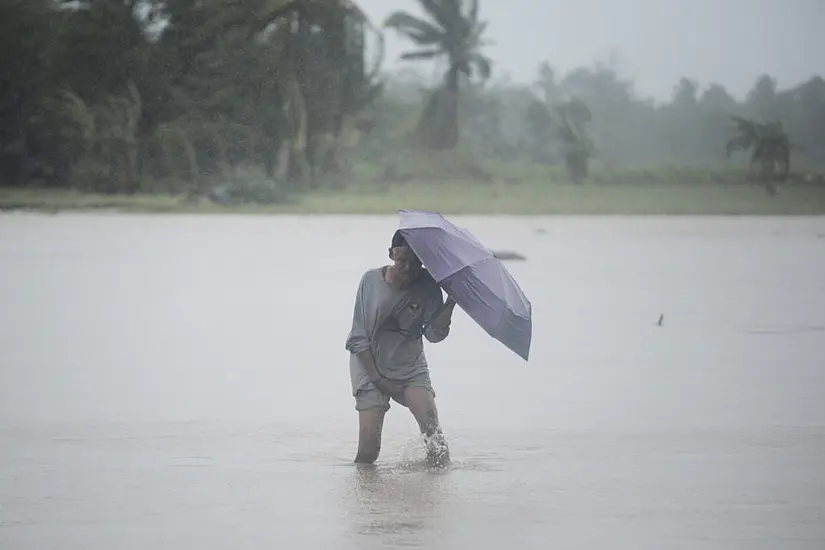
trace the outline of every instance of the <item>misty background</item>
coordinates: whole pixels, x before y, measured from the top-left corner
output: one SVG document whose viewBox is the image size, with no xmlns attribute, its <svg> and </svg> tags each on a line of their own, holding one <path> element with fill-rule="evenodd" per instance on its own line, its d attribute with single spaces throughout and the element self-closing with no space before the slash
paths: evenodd
<svg viewBox="0 0 825 550">
<path fill-rule="evenodd" d="M 822 550 L 825 546 L 825 291 L 825 68 L 822 61 L 824 0 L 765 1 L 347 0 L 0 0 L 0 549 L 70 548 L 93 550 L 223 550 L 286 543 L 295 549 L 446 548 L 649 548 Z M 457 309 L 448 343 L 426 347 L 453 462 L 443 473 L 426 469 L 417 421 L 394 403 L 383 432 L 381 458 L 374 469 L 352 468 L 358 435 L 345 343 L 360 275 L 385 262 L 398 208 L 439 210 L 492 249 L 509 255 L 508 270 L 530 299 L 535 325 L 527 364 Z"/>
<path fill-rule="evenodd" d="M 497 77 L 528 85 L 535 79 L 536 68 L 540 62 L 547 60 L 561 73 L 615 57 L 617 69 L 624 78 L 631 79 L 639 96 L 665 103 L 672 98 L 674 86 L 683 77 L 695 79 L 703 90 L 713 84 L 721 85 L 736 99 L 744 99 L 760 75 L 770 74 L 782 89 L 796 86 L 825 71 L 821 52 L 825 50 L 825 3 L 815 0 L 797 0 L 784 4 L 762 0 L 582 0 L 574 2 L 559 0 L 510 0 L 483 2 L 482 17 L 490 21 L 488 37 L 493 43 L 485 49 L 496 65 Z M 416 3 L 405 0 L 363 0 L 359 3 L 375 23 L 380 23 L 393 11 L 400 9 L 421 13 Z M 398 61 L 399 54 L 409 48 L 408 43 L 389 32 L 386 38 L 386 68 L 392 71 L 401 70 L 412 64 Z"/>
<path fill-rule="evenodd" d="M 359 3 L 282 0 L 205 1 L 173 0 L 84 1 L 10 0 L 0 5 L 0 68 L 6 76 L 0 89 L 0 177 L 5 185 L 65 187 L 106 192 L 205 190 L 217 183 L 264 181 L 263 188 L 244 191 L 249 199 L 277 203 L 289 193 L 351 182 L 395 183 L 423 179 L 554 181 L 564 165 L 573 181 L 669 180 L 680 169 L 679 181 L 740 181 L 729 173 L 750 170 L 760 161 L 763 175 L 809 181 L 825 168 L 825 85 L 823 64 L 825 3 L 803 0 L 784 5 L 739 0 L 575 2 L 520 0 L 479 2 L 476 15 L 466 1 L 455 19 L 440 21 L 414 0 L 363 0 Z M 384 24 L 398 10 L 445 29 L 466 22 L 470 34 L 435 38 L 436 49 L 413 60 L 400 60 L 400 54 L 417 49 L 408 28 Z M 452 38 L 474 59 L 466 68 L 447 54 Z"/>
</svg>

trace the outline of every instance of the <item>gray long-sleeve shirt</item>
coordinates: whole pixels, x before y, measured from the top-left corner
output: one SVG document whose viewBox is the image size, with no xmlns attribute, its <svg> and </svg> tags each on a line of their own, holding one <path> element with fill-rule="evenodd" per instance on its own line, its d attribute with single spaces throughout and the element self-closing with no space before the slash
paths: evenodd
<svg viewBox="0 0 825 550">
<path fill-rule="evenodd" d="M 388 378 L 399 380 L 410 379 L 428 367 L 423 347 L 422 328 L 438 311 L 444 303 L 441 290 L 437 283 L 426 273 L 406 289 L 394 289 L 385 281 L 382 268 L 376 268 L 368 271 L 362 276 L 355 299 L 352 326 L 346 342 L 346 348 L 350 353 L 350 366 L 353 392 L 371 387 L 367 373 L 356 354 L 371 350 L 380 373 Z M 449 322 L 436 320 L 426 326 L 423 335 L 429 342 L 439 342 L 449 335 Z"/>
</svg>

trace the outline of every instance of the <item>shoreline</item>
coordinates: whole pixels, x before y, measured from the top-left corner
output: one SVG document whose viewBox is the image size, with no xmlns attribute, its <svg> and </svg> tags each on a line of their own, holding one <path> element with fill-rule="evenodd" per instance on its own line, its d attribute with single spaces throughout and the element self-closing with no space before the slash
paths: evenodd
<svg viewBox="0 0 825 550">
<path fill-rule="evenodd" d="M 445 182 L 441 184 L 423 183 L 382 187 L 358 186 L 337 190 L 320 190 L 296 195 L 289 200 L 278 204 L 241 204 L 224 206 L 205 198 L 193 199 L 182 194 L 141 193 L 133 195 L 105 195 L 67 190 L 0 187 L 0 215 L 17 212 L 58 213 L 178 214 L 197 215 L 243 214 L 250 215 L 393 215 L 400 209 L 437 210 L 446 215 L 539 217 L 548 216 L 825 216 L 825 184 L 792 184 L 779 187 L 775 195 L 769 195 L 764 188 L 754 185 L 692 183 L 626 184 L 584 184 L 579 186 L 547 183 L 508 185 L 484 185 L 461 182 Z"/>
</svg>

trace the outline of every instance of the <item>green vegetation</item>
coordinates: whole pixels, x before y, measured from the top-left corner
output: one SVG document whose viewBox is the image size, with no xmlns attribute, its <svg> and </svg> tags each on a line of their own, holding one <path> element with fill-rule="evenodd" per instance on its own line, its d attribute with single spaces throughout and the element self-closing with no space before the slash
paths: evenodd
<svg viewBox="0 0 825 550">
<path fill-rule="evenodd" d="M 592 120 L 591 111 L 583 101 L 573 98 L 553 106 L 536 99 L 529 107 L 527 114 L 534 143 L 539 144 L 553 143 L 553 137 L 561 146 L 560 152 L 565 161 L 566 168 L 571 181 L 575 183 L 581 183 L 587 178 L 589 170 L 589 159 L 593 156 L 594 148 L 592 140 L 586 131 L 585 124 Z M 551 107 L 555 114 L 551 114 Z"/>
<path fill-rule="evenodd" d="M 774 181 L 787 179 L 790 173 L 790 140 L 780 121 L 769 123 L 759 123 L 739 117 L 732 117 L 737 126 L 738 134 L 727 143 L 727 155 L 735 151 L 747 151 L 752 150 L 751 163 L 758 164 L 761 169 L 761 177 L 767 183 L 769 191 L 773 194 L 775 191 L 772 185 Z"/>
<path fill-rule="evenodd" d="M 715 83 L 704 89 L 686 77 L 676 85 L 672 100 L 662 105 L 639 96 L 612 65 L 599 63 L 559 75 L 548 62 L 540 65 L 532 85 L 496 80 L 496 66 L 484 55 L 486 24 L 477 0 L 409 0 L 409 10 L 398 11 L 378 26 L 349 0 L 7 0 L 0 10 L 0 208 L 116 208 L 136 211 L 387 212 L 399 207 L 427 207 L 451 212 L 552 213 L 825 213 L 825 80 L 818 76 L 784 91 L 767 75 L 758 78 L 749 96 L 739 101 Z M 383 32 L 398 32 L 418 48 L 401 56 L 404 72 L 382 72 Z M 433 81 L 412 71 L 426 60 L 441 60 L 445 67 Z"/>
<path fill-rule="evenodd" d="M 491 75 L 491 61 L 479 52 L 484 43 L 483 35 L 488 23 L 479 20 L 479 0 L 469 0 L 466 12 L 462 11 L 465 6 L 461 0 L 417 0 L 434 23 L 416 17 L 402 11 L 394 13 L 385 21 L 385 26 L 400 32 L 422 49 L 402 54 L 401 58 L 407 60 L 431 60 L 441 57 L 446 58 L 447 68 L 444 80 L 431 95 L 422 113 L 416 132 L 419 144 L 428 149 L 441 150 L 455 150 L 459 140 L 459 121 L 458 117 L 461 75 L 471 78 L 475 69 L 484 81 Z"/>
<path fill-rule="evenodd" d="M 559 171 L 556 183 L 533 179 L 526 180 L 513 176 L 483 184 L 466 180 L 412 180 L 402 184 L 385 185 L 379 182 L 352 184 L 342 188 L 320 188 L 311 193 L 297 194 L 277 203 L 250 202 L 222 205 L 198 196 L 165 193 L 137 194 L 131 196 L 83 193 L 73 190 L 37 190 L 26 188 L 0 188 L 0 209 L 34 209 L 43 211 L 112 209 L 129 212 L 229 213 L 352 214 L 390 214 L 401 208 L 418 208 L 436 210 L 451 214 L 498 214 L 521 215 L 571 214 L 608 215 L 825 215 L 825 186 L 820 182 L 787 184 L 775 197 L 765 192 L 763 188 L 741 182 L 746 173 L 729 173 L 721 180 L 718 173 L 684 173 L 661 171 L 629 170 L 618 173 L 594 172 L 593 182 L 586 185 L 570 185 L 564 181 L 564 171 Z"/>
</svg>

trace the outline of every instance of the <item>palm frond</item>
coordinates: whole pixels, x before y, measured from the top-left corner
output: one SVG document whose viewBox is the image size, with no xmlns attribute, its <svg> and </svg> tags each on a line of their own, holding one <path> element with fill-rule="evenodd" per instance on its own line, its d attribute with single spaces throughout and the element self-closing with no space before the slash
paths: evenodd
<svg viewBox="0 0 825 550">
<path fill-rule="evenodd" d="M 744 135 L 740 135 L 730 139 L 726 144 L 726 154 L 728 157 L 735 152 L 740 151 L 744 151 L 749 150 L 752 144 L 752 141 L 749 136 Z"/>
<path fill-rule="evenodd" d="M 394 12 L 384 21 L 384 28 L 390 28 L 406 35 L 417 42 L 433 40 L 438 41 L 443 35 L 443 31 L 428 22 L 411 15 L 405 12 Z"/>
<path fill-rule="evenodd" d="M 468 45 L 473 48 L 477 48 L 485 44 L 486 42 L 482 40 L 482 35 L 486 32 L 489 21 L 482 21 L 471 25 L 473 26 L 469 29 L 467 41 Z"/>
<path fill-rule="evenodd" d="M 461 13 L 461 6 L 458 7 L 454 17 L 455 20 L 451 27 L 453 31 L 456 35 L 461 37 L 461 41 L 467 45 L 472 45 L 473 48 L 478 41 L 479 31 L 479 27 L 484 25 L 480 25 L 478 18 L 478 0 L 474 0 L 470 5 L 466 13 Z M 463 5 L 463 0 L 459 2 Z"/>
<path fill-rule="evenodd" d="M 789 157 L 790 151 L 790 140 L 780 121 L 760 123 L 738 116 L 732 115 L 731 118 L 734 124 L 736 132 L 735 136 L 729 140 L 726 146 L 726 151 L 728 156 L 735 151 L 744 151 L 753 148 L 752 161 L 768 161 L 773 159 L 781 162 L 785 157 Z"/>
<path fill-rule="evenodd" d="M 453 64 L 453 69 L 458 72 L 470 77 L 472 76 L 472 67 L 468 60 L 465 58 L 460 60 Z"/>
<path fill-rule="evenodd" d="M 758 135 L 758 127 L 756 123 L 750 120 L 735 115 L 731 115 L 731 119 L 732 119 L 737 130 L 741 135 L 747 135 L 752 137 L 750 138 L 756 138 Z"/>
<path fill-rule="evenodd" d="M 418 0 L 425 12 L 429 14 L 435 22 L 445 30 L 451 30 L 455 23 L 455 18 L 456 11 L 461 7 L 459 5 L 461 0 Z"/>
<path fill-rule="evenodd" d="M 423 47 L 428 47 L 439 46 L 440 49 L 443 49 L 443 45 L 445 42 L 445 36 L 443 35 L 418 34 L 414 33 L 406 33 L 405 35 L 414 43 L 418 46 Z"/>
<path fill-rule="evenodd" d="M 470 0 L 470 6 L 468 10 L 467 17 L 468 22 L 472 25 L 476 25 L 478 21 L 479 5 L 479 0 Z"/>
<path fill-rule="evenodd" d="M 492 71 L 492 61 L 479 53 L 470 53 L 469 60 L 470 62 L 475 65 L 482 80 L 487 80 L 490 78 Z"/>
<path fill-rule="evenodd" d="M 444 53 L 441 49 L 430 49 L 428 50 L 421 50 L 410 52 L 401 53 L 400 58 L 404 60 L 427 60 L 432 59 Z"/>
</svg>

